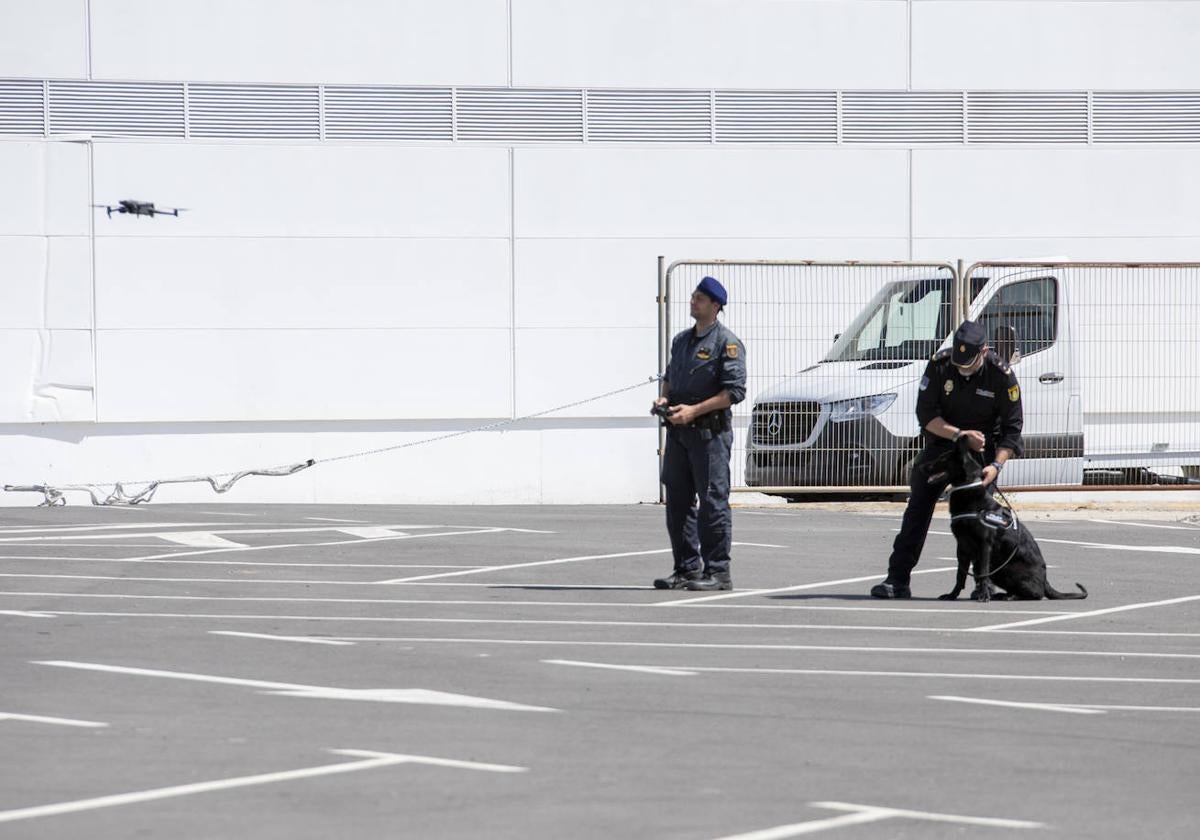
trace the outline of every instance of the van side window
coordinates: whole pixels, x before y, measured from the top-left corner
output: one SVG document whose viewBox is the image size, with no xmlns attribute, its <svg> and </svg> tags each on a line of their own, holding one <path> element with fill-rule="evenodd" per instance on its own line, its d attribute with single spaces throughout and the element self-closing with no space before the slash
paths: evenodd
<svg viewBox="0 0 1200 840">
<path fill-rule="evenodd" d="M 987 304 L 979 317 L 984 326 L 989 343 L 993 343 L 997 327 L 1012 327 L 1016 330 L 1017 346 L 1022 356 L 1027 356 L 1049 347 L 1057 338 L 1057 283 L 1054 277 L 1043 277 L 1018 282 L 1000 288 L 997 293 Z"/>
</svg>

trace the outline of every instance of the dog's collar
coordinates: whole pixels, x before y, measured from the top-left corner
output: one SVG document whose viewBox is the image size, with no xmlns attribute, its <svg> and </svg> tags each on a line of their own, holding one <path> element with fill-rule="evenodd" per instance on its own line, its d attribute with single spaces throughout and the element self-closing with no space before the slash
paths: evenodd
<svg viewBox="0 0 1200 840">
<path fill-rule="evenodd" d="M 983 486 L 982 478 L 966 484 L 950 486 L 949 492 L 952 494 L 959 491 L 978 488 Z"/>
</svg>

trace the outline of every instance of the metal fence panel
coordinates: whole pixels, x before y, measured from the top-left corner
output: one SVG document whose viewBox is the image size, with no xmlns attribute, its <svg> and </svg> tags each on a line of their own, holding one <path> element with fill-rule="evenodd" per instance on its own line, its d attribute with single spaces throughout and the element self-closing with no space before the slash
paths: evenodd
<svg viewBox="0 0 1200 840">
<path fill-rule="evenodd" d="M 989 335 L 1008 328 L 1018 354 L 1014 369 L 1024 393 L 1026 455 L 1012 465 L 1024 466 L 1028 474 L 1006 477 L 1007 481 L 1024 484 L 1151 485 L 1200 484 L 1200 375 L 1196 368 L 1200 331 L 1200 263 L 994 263 L 973 264 L 964 275 L 964 285 L 972 299 L 970 315 L 984 319 Z M 1060 459 L 1069 472 L 1052 476 L 1028 471 L 1035 458 Z"/>
<path fill-rule="evenodd" d="M 907 483 L 907 467 L 919 447 L 919 430 L 914 411 L 917 387 L 926 363 L 956 322 L 957 272 L 951 264 L 902 262 L 813 262 L 686 260 L 673 263 L 666 272 L 662 341 L 692 325 L 688 304 L 691 292 L 704 276 L 713 275 L 727 287 L 730 299 L 721 320 L 741 338 L 747 351 L 748 383 L 746 400 L 734 408 L 733 483 L 736 489 L 801 494 L 820 488 L 896 486 Z"/>
</svg>

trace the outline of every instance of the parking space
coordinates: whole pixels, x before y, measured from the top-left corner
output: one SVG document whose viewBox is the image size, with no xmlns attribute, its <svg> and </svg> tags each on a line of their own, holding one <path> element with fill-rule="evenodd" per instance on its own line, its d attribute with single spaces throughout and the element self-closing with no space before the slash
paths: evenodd
<svg viewBox="0 0 1200 840">
<path fill-rule="evenodd" d="M 1052 831 L 1063 837 L 1193 837 L 1200 829 L 1194 798 L 1200 762 L 1200 528 L 1185 515 L 1152 519 L 1116 514 L 1031 517 L 1057 589 L 1086 585 L 1088 600 L 977 604 L 935 600 L 952 583 L 954 546 L 945 518 L 936 520 L 908 602 L 872 601 L 865 592 L 881 577 L 900 509 L 742 508 L 735 513 L 734 592 L 711 594 L 654 591 L 649 581 L 670 569 L 660 507 L 476 508 L 155 505 L 136 509 L 7 509 L 0 519 L 0 626 L 4 635 L 0 697 L 0 838 L 169 836 L 185 824 L 191 837 L 531 837 L 778 838 L 823 833 L 836 837 L 983 837 Z"/>
</svg>

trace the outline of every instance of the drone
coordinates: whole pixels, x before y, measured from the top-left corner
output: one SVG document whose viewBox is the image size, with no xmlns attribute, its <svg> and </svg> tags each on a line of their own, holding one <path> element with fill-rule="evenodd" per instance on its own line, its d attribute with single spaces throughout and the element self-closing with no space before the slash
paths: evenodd
<svg viewBox="0 0 1200 840">
<path fill-rule="evenodd" d="M 117 206 L 103 205 L 91 205 L 95 207 L 105 209 L 107 215 L 110 219 L 113 213 L 152 217 L 159 215 L 169 215 L 178 217 L 180 212 L 187 208 L 180 208 L 158 209 L 153 202 L 149 202 L 127 199 L 119 201 Z"/>
</svg>

